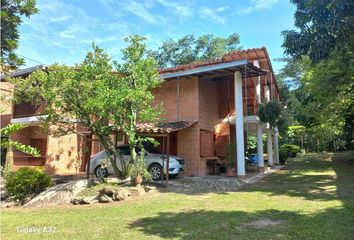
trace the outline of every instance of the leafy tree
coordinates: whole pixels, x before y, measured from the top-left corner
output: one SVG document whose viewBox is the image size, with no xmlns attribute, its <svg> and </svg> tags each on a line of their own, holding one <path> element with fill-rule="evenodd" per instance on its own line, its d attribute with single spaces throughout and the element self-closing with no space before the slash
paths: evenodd
<svg viewBox="0 0 354 240">
<path fill-rule="evenodd" d="M 2 0 L 1 3 L 1 58 L 0 62 L 3 70 L 8 68 L 15 69 L 19 66 L 24 64 L 24 59 L 16 55 L 14 51 L 18 48 L 18 43 L 19 37 L 18 28 L 22 21 L 21 17 L 24 16 L 28 18 L 32 15 L 38 13 L 38 9 L 36 7 L 36 0 Z"/>
<path fill-rule="evenodd" d="M 304 126 L 296 125 L 292 126 L 289 126 L 287 136 L 288 134 L 288 138 L 295 142 L 300 141 L 301 143 L 301 149 L 304 149 L 304 139 L 306 132 L 306 128 Z"/>
<path fill-rule="evenodd" d="M 146 46 L 143 42 L 144 38 L 137 36 L 130 36 L 124 40 L 129 44 L 123 51 L 123 63 L 113 62 L 103 50 L 93 45 L 93 51 L 88 53 L 84 61 L 72 67 L 57 64 L 50 66 L 46 72 L 38 71 L 32 74 L 26 79 L 18 80 L 14 79 L 17 91 L 15 91 L 17 99 L 24 99 L 36 105 L 45 103 L 44 113 L 47 117 L 41 119 L 43 127 L 51 134 L 60 135 L 76 131 L 78 124 L 82 124 L 97 137 L 104 148 L 117 176 L 124 179 L 127 175 L 127 167 L 122 155 L 115 147 L 112 133 L 120 131 L 126 134 L 131 151 L 131 162 L 135 161 L 136 156 L 134 147 L 141 139 L 137 136 L 136 129 L 137 122 L 156 122 L 161 110 L 153 105 L 154 98 L 151 92 L 153 88 L 157 87 L 161 82 L 158 78 L 157 64 L 155 60 L 146 56 Z M 117 168 L 115 157 L 120 158 L 121 168 Z"/>
<path fill-rule="evenodd" d="M 288 30 L 283 32 L 284 40 L 283 46 L 285 49 L 285 53 L 298 59 L 307 54 L 312 62 L 318 62 L 329 57 L 332 50 L 337 50 L 345 48 L 347 50 L 352 50 L 354 41 L 353 35 L 354 27 L 353 20 L 354 5 L 351 0 L 335 0 L 319 1 L 297 0 L 291 0 L 292 3 L 296 5 L 295 20 L 295 25 L 299 30 Z"/>
<path fill-rule="evenodd" d="M 290 108 L 294 118 L 299 124 L 305 126 L 307 131 L 305 142 L 317 145 L 318 151 L 321 145 L 327 149 L 337 150 L 344 147 L 349 148 L 353 147 L 354 125 L 354 83 L 353 78 L 354 74 L 352 66 L 354 57 L 353 52 L 354 34 L 353 16 L 354 6 L 350 0 L 311 1 L 297 0 L 291 0 L 298 7 L 295 16 L 295 25 L 299 30 L 283 31 L 284 41 L 283 46 L 287 55 L 287 65 L 282 71 L 283 76 L 294 83 L 293 88 L 289 95 L 287 104 Z"/>
<path fill-rule="evenodd" d="M 157 50 L 148 52 L 151 56 L 157 59 L 159 67 L 163 68 L 166 67 L 171 67 L 179 65 L 186 64 L 197 61 L 203 61 L 212 59 L 220 57 L 227 52 L 240 49 L 240 43 L 239 36 L 235 33 L 226 38 L 219 37 L 215 37 L 211 34 L 201 36 L 197 38 L 193 34 L 187 35 L 176 41 L 172 39 L 163 42 L 161 46 Z"/>
</svg>

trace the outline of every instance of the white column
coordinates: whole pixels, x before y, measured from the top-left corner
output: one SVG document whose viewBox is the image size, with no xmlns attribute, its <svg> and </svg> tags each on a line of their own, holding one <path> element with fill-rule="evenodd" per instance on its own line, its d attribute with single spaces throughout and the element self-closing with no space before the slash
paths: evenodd
<svg viewBox="0 0 354 240">
<path fill-rule="evenodd" d="M 274 140 L 274 162 L 275 164 L 279 164 L 279 146 L 278 141 L 279 133 L 277 128 L 275 129 Z"/>
<path fill-rule="evenodd" d="M 273 157 L 272 140 L 272 133 L 270 128 L 268 128 L 267 131 L 267 150 L 268 160 L 268 164 L 269 166 L 273 166 Z"/>
<path fill-rule="evenodd" d="M 261 103 L 261 83 L 260 76 L 259 76 L 257 77 L 256 78 L 256 96 L 258 103 Z M 257 61 L 256 59 L 253 63 L 253 65 L 259 68 L 260 67 L 258 59 Z"/>
<path fill-rule="evenodd" d="M 242 77 L 240 72 L 236 71 L 234 75 L 234 89 L 235 99 L 234 97 L 235 105 L 235 111 L 236 116 L 235 120 L 236 134 L 236 144 L 237 164 L 237 172 L 238 176 L 244 176 L 245 174 L 244 147 L 244 140 L 243 119 L 243 112 L 242 91 Z"/>
<path fill-rule="evenodd" d="M 263 150 L 262 130 L 262 123 L 260 122 L 258 123 L 257 124 L 257 151 L 258 163 L 258 167 L 262 168 L 264 167 Z M 260 76 L 259 76 L 257 77 L 256 78 L 256 84 L 255 82 L 256 90 L 256 94 L 257 102 L 260 103 L 261 103 L 261 83 Z M 260 67 L 259 62 L 260 61 L 256 60 L 253 63 L 255 67 Z"/>
<path fill-rule="evenodd" d="M 267 146 L 268 164 L 269 166 L 273 166 L 273 152 L 272 135 L 271 128 L 268 122 L 267 124 Z M 270 101 L 270 91 L 269 86 L 267 86 L 265 87 L 266 93 L 266 97 L 267 101 Z"/>
<path fill-rule="evenodd" d="M 257 125 L 257 151 L 258 163 L 258 167 L 263 168 L 264 166 L 263 151 L 263 147 L 262 130 L 262 125 L 260 121 Z"/>
</svg>

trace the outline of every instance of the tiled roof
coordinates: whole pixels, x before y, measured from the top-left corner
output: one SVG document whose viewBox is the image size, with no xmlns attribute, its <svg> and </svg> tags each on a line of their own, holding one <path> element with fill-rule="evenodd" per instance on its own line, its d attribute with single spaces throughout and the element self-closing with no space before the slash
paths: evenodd
<svg viewBox="0 0 354 240">
<path fill-rule="evenodd" d="M 271 69 L 269 58 L 267 51 L 265 47 L 261 47 L 263 48 L 255 48 L 243 50 L 238 50 L 225 54 L 220 58 L 202 62 L 196 62 L 188 64 L 180 65 L 175 67 L 162 69 L 158 69 L 160 74 L 167 73 L 182 71 L 193 69 L 197 67 L 199 67 L 213 65 L 217 64 L 230 62 L 242 59 L 246 59 L 250 61 L 252 61 L 258 59 L 264 59 L 269 61 L 268 66 L 263 68 L 266 68 Z"/>
<path fill-rule="evenodd" d="M 141 123 L 137 125 L 137 132 L 142 133 L 169 133 L 184 129 L 192 126 L 198 122 L 194 120 L 190 120 L 188 121 L 182 121 L 170 122 L 154 124 L 148 123 Z"/>
</svg>

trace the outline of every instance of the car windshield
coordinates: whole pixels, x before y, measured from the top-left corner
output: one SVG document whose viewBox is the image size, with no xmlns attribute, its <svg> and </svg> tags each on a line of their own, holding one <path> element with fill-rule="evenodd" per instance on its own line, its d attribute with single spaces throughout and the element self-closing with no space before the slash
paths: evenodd
<svg viewBox="0 0 354 240">
<path fill-rule="evenodd" d="M 150 153 L 159 154 L 161 154 L 161 150 L 160 152 L 153 144 L 149 142 L 145 142 L 143 145 L 145 150 Z"/>
</svg>

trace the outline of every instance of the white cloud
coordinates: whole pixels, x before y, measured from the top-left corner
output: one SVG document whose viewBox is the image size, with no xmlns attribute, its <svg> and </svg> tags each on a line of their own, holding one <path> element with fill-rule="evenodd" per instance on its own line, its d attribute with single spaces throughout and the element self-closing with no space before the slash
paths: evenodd
<svg viewBox="0 0 354 240">
<path fill-rule="evenodd" d="M 177 12 L 175 13 L 184 17 L 190 17 L 192 15 L 192 11 L 190 9 L 187 5 L 183 5 L 173 1 L 167 0 L 157 0 L 160 4 L 166 7 L 170 8 L 175 11 Z"/>
<path fill-rule="evenodd" d="M 273 5 L 277 3 L 280 0 L 251 0 L 250 2 L 250 6 L 248 7 L 239 9 L 238 12 L 240 14 L 249 14 L 260 11 L 267 11 L 271 10 Z"/>
<path fill-rule="evenodd" d="M 222 12 L 230 8 L 229 6 L 223 6 L 218 8 L 217 7 L 216 12 Z"/>
<path fill-rule="evenodd" d="M 26 18 L 20 28 L 20 36 L 21 36 L 18 53 L 27 57 L 31 57 L 35 59 L 48 59 L 44 63 L 49 64 L 53 62 L 65 62 L 71 64 L 79 61 L 84 57 L 84 53 L 91 49 L 91 43 L 94 42 L 105 49 L 109 50 L 114 46 L 121 46 L 123 43 L 123 38 L 131 32 L 131 27 L 134 25 L 122 19 L 118 20 L 102 17 L 98 18 L 87 12 L 83 6 L 74 5 L 72 2 L 65 2 L 57 0 L 45 1 L 38 1 L 38 8 L 41 10 L 39 14 L 31 16 L 30 20 Z"/>
<path fill-rule="evenodd" d="M 149 1 L 143 2 L 135 1 L 131 1 L 129 2 L 125 2 L 123 3 L 119 2 L 121 8 L 127 12 L 139 18 L 140 18 L 150 24 L 157 25 L 163 25 L 166 23 L 166 19 L 162 16 L 157 14 L 153 14 L 151 11 L 152 7 L 153 7 L 153 3 Z"/>
<path fill-rule="evenodd" d="M 226 19 L 218 14 L 217 10 L 212 9 L 207 7 L 203 7 L 200 11 L 199 13 L 201 17 L 205 19 L 212 20 L 218 23 L 223 24 L 226 22 Z"/>
</svg>

